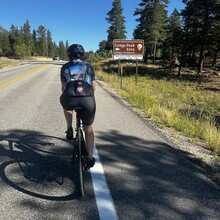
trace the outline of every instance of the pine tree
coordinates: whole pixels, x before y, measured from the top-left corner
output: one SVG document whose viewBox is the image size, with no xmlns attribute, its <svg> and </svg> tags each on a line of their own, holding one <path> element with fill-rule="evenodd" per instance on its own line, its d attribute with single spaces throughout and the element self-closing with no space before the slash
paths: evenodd
<svg viewBox="0 0 220 220">
<path fill-rule="evenodd" d="M 37 32 L 36 30 L 37 35 L 38 47 L 39 51 L 39 55 L 44 56 L 48 56 L 47 38 L 47 29 L 43 26 L 41 24 L 38 28 Z"/>
<path fill-rule="evenodd" d="M 59 44 L 59 55 L 62 60 L 65 60 L 66 58 L 66 49 L 65 45 L 63 41 L 60 41 Z"/>
<path fill-rule="evenodd" d="M 103 40 L 99 42 L 99 47 L 98 52 L 100 53 L 104 53 L 105 51 L 107 41 L 105 40 Z"/>
<path fill-rule="evenodd" d="M 12 24 L 10 29 L 9 36 L 9 40 L 12 52 L 12 55 L 16 54 L 15 53 L 15 47 L 17 43 L 18 45 L 19 39 L 19 31 L 17 27 L 13 25 Z"/>
<path fill-rule="evenodd" d="M 37 35 L 35 28 L 32 32 L 32 42 L 33 42 L 31 54 L 33 55 L 37 55 L 37 50 L 38 52 L 37 47 L 38 49 Z"/>
<path fill-rule="evenodd" d="M 204 60 L 204 55 L 207 50 L 214 45 L 218 41 L 211 41 L 211 39 L 217 39 L 219 36 L 219 29 L 215 30 L 216 26 L 220 21 L 220 0 L 195 0 L 187 1 L 185 0 L 186 6 L 182 13 L 184 19 L 184 23 L 186 36 L 187 41 L 185 46 L 187 49 L 185 56 L 190 56 L 191 53 L 198 54 L 199 58 L 198 63 L 198 73 L 202 72 Z"/>
<path fill-rule="evenodd" d="M 48 57 L 53 57 L 55 55 L 54 52 L 54 47 L 52 39 L 52 36 L 50 30 L 47 30 L 47 43 L 48 53 Z"/>
<path fill-rule="evenodd" d="M 9 39 L 9 35 L 8 31 L 4 29 L 0 26 L 0 56 L 7 56 L 11 55 L 11 52 Z"/>
<path fill-rule="evenodd" d="M 108 34 L 106 46 L 106 50 L 112 50 L 113 48 L 113 40 L 116 39 L 125 39 L 126 37 L 126 35 L 125 18 L 123 15 L 123 10 L 121 2 L 121 0 L 114 0 L 112 6 L 112 8 L 107 14 L 108 17 L 106 19 L 110 25 L 109 29 L 107 31 Z"/>
<path fill-rule="evenodd" d="M 166 8 L 169 1 L 167 0 L 141 0 L 143 1 L 139 4 L 140 8 L 136 8 L 134 15 L 139 17 L 139 18 L 135 20 L 139 22 L 139 23 L 134 31 L 133 35 L 135 39 L 144 39 L 146 48 L 145 53 L 145 62 L 146 60 L 148 55 L 152 56 L 153 58 L 153 63 L 155 62 L 156 54 L 158 48 L 162 43 L 165 38 L 165 22 L 167 18 L 167 11 L 164 9 Z"/>
<path fill-rule="evenodd" d="M 55 55 L 58 55 L 59 53 L 60 48 L 57 46 L 55 42 L 53 43 L 51 34 L 50 30 L 46 29 L 43 25 L 40 25 L 37 30 L 33 29 L 32 33 L 30 32 L 31 28 L 31 27 L 28 20 L 27 19 L 23 26 L 21 26 L 20 30 L 16 25 L 11 25 L 10 30 L 10 31 L 5 30 L 5 29 L 0 26 L 0 56 L 15 56 L 20 58 L 24 57 L 35 56 L 49 56 L 51 57 Z M 66 48 L 68 47 L 68 42 L 66 42 Z M 67 54 L 66 54 L 62 56 L 67 58 Z M 63 50 L 65 47 L 63 49 L 63 44 L 60 45 L 62 46 L 61 50 Z"/>
<path fill-rule="evenodd" d="M 69 45 L 68 39 L 65 44 L 65 52 L 66 50 L 64 60 L 68 60 L 69 58 L 67 52 Z"/>
<path fill-rule="evenodd" d="M 27 47 L 28 49 L 28 53 L 29 57 L 31 54 L 31 50 L 33 43 L 30 29 L 30 25 L 28 20 L 26 20 L 25 24 L 24 24 L 22 29 L 23 31 L 23 37 L 24 43 Z"/>
<path fill-rule="evenodd" d="M 211 36 L 210 40 L 213 44 L 213 46 L 212 44 L 210 48 L 212 51 L 213 55 L 213 59 L 212 66 L 215 67 L 217 63 L 217 61 L 218 55 L 220 51 L 220 21 L 217 21 L 217 23 L 216 21 L 214 25 L 213 23 L 213 27 L 211 31 L 209 32 L 211 32 Z"/>
<path fill-rule="evenodd" d="M 166 28 L 167 30 L 167 37 L 165 41 L 164 40 L 163 53 L 164 58 L 170 61 L 172 60 L 173 61 L 178 58 L 181 54 L 182 37 L 181 18 L 181 17 L 177 9 L 174 9 L 173 13 L 171 15 L 168 20 Z"/>
</svg>

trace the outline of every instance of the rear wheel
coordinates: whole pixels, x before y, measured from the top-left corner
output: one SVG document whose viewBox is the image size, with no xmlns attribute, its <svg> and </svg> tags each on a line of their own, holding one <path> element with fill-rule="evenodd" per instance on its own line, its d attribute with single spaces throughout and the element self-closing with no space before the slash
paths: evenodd
<svg viewBox="0 0 220 220">
<path fill-rule="evenodd" d="M 78 132 L 77 140 L 76 141 L 76 145 L 78 153 L 77 158 L 77 165 L 79 185 L 80 190 L 80 194 L 83 198 L 84 196 L 84 165 L 82 153 L 81 149 L 82 143 L 82 133 L 80 129 Z"/>
</svg>

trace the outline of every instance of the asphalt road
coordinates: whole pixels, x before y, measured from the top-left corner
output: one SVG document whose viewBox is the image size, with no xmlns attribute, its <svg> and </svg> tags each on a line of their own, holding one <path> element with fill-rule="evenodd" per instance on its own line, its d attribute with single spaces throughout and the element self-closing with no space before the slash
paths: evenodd
<svg viewBox="0 0 220 220">
<path fill-rule="evenodd" d="M 85 200 L 80 199 L 76 182 L 74 169 L 69 163 L 72 147 L 71 142 L 65 140 L 65 133 L 66 127 L 62 109 L 59 102 L 59 98 L 61 91 L 59 77 L 59 73 L 62 63 L 57 62 L 53 63 L 34 63 L 15 68 L 0 70 L 0 198 L 0 220 L 9 220 L 43 219 L 50 220 L 66 219 L 90 220 L 97 219 L 108 220 L 116 218 L 124 220 L 131 219 L 200 219 L 220 219 L 220 194 L 219 185 L 211 180 L 204 169 L 188 160 L 186 155 L 173 148 L 161 137 L 148 126 L 146 122 L 119 101 L 98 85 L 96 93 L 97 113 L 94 125 L 97 153 L 97 163 L 90 173 L 86 173 Z"/>
</svg>

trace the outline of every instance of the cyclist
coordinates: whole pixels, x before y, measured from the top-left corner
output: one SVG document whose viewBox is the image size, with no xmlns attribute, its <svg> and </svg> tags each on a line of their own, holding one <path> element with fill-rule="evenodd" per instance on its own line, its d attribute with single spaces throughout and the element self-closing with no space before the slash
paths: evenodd
<svg viewBox="0 0 220 220">
<path fill-rule="evenodd" d="M 94 136 L 93 127 L 92 125 L 94 121 L 96 109 L 96 105 L 94 93 L 96 87 L 95 78 L 95 73 L 91 64 L 85 60 L 85 52 L 83 46 L 79 44 L 72 44 L 67 51 L 70 61 L 62 66 L 60 74 L 62 95 L 60 97 L 60 102 L 63 108 L 64 114 L 66 121 L 67 126 L 66 137 L 69 140 L 73 139 L 73 128 L 72 126 L 73 110 L 80 107 L 79 115 L 82 120 L 84 126 L 88 155 L 88 168 L 93 167 L 95 163 L 95 159 L 93 158 Z"/>
</svg>

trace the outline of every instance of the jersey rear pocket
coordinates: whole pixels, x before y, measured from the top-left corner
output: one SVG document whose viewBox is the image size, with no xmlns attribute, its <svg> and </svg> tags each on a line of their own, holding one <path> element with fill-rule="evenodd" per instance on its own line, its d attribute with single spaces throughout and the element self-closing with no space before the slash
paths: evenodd
<svg viewBox="0 0 220 220">
<path fill-rule="evenodd" d="M 84 81 L 80 80 L 76 81 L 72 81 L 66 84 L 68 85 L 66 87 L 64 93 L 66 93 L 69 97 L 92 96 L 94 95 L 94 91 L 91 85 Z"/>
</svg>

